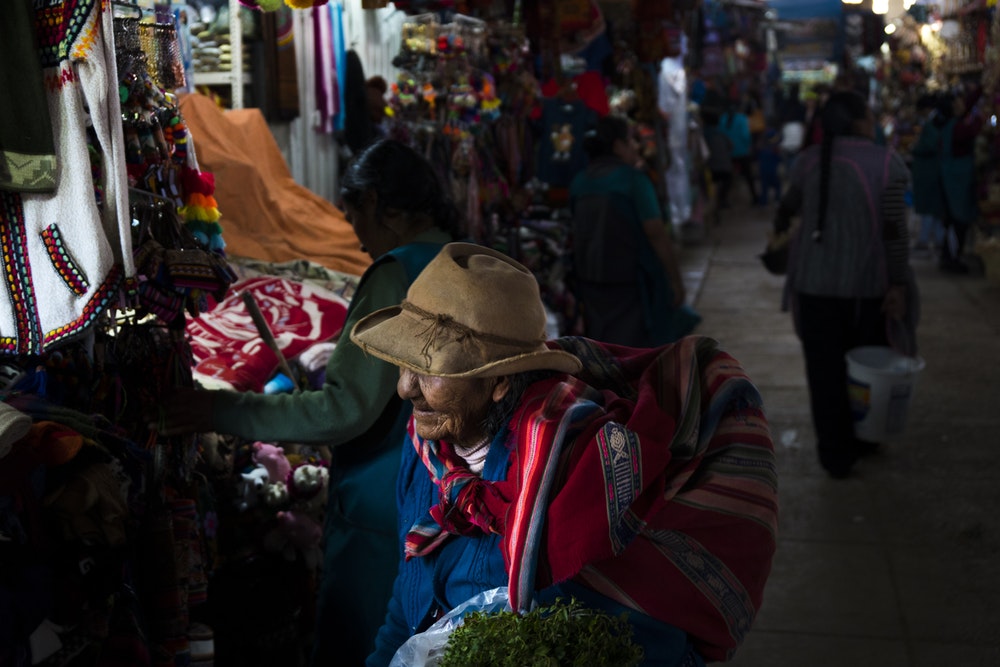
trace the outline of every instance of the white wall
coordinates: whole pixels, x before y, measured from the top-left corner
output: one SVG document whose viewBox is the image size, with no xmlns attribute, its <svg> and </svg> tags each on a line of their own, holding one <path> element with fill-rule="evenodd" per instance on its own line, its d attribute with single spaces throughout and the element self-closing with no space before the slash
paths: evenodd
<svg viewBox="0 0 1000 667">
<path fill-rule="evenodd" d="M 272 125 L 272 130 L 296 182 L 332 202 L 337 199 L 337 146 L 332 136 L 314 131 L 318 123 L 315 111 L 315 76 L 313 64 L 312 12 L 328 10 L 324 6 L 316 9 L 297 10 L 294 15 L 294 39 L 298 72 L 300 116 L 291 122 Z M 406 15 L 392 6 L 375 10 L 363 10 L 359 0 L 332 0 L 343 5 L 344 32 L 347 48 L 353 48 L 360 57 L 366 78 L 380 74 L 390 83 L 395 81 L 398 71 L 390 62 L 398 54 L 401 36 L 401 26 Z"/>
</svg>

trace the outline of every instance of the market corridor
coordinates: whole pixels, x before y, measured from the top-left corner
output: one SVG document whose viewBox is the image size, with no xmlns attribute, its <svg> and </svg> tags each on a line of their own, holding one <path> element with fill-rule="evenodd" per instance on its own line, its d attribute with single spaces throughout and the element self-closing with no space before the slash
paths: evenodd
<svg viewBox="0 0 1000 667">
<path fill-rule="evenodd" d="M 704 319 L 696 333 L 713 336 L 742 363 L 762 392 L 777 451 L 781 510 L 778 549 L 756 625 L 733 662 L 733 667 L 869 667 L 994 666 L 1000 663 L 1000 464 L 996 451 L 1000 437 L 1000 288 L 982 277 L 942 274 L 931 259 L 911 259 L 922 294 L 922 315 L 917 338 L 926 363 L 911 405 L 906 436 L 859 463 L 848 480 L 830 480 L 816 460 L 802 356 L 788 313 L 779 312 L 782 279 L 766 273 L 757 259 L 774 209 L 732 209 L 712 238 L 685 246 L 681 255 L 691 297 Z"/>
</svg>

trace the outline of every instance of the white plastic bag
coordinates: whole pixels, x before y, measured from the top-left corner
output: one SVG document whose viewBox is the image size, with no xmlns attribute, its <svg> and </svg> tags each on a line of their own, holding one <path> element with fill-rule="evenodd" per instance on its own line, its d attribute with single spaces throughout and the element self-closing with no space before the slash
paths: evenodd
<svg viewBox="0 0 1000 667">
<path fill-rule="evenodd" d="M 799 151 L 803 146 L 806 132 L 806 128 L 804 123 L 796 121 L 790 121 L 783 124 L 781 131 L 780 149 L 784 151 L 793 153 Z"/>
<path fill-rule="evenodd" d="M 492 613 L 511 610 L 507 587 L 503 586 L 480 593 L 457 606 L 435 622 L 432 626 L 422 633 L 416 634 L 409 639 L 398 649 L 390 663 L 390 667 L 433 667 L 437 665 L 444 653 L 446 645 L 453 630 L 462 624 L 465 614 L 477 611 Z"/>
</svg>

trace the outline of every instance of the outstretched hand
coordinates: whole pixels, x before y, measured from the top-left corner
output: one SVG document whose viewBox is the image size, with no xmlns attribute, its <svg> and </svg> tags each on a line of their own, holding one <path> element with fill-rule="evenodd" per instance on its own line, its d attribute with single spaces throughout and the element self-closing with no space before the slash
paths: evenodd
<svg viewBox="0 0 1000 667">
<path fill-rule="evenodd" d="M 177 389 L 162 400 L 160 404 L 154 409 L 154 413 L 147 416 L 149 428 L 164 436 L 170 436 L 194 433 L 212 432 L 212 419 L 213 391 L 186 389 Z"/>
</svg>

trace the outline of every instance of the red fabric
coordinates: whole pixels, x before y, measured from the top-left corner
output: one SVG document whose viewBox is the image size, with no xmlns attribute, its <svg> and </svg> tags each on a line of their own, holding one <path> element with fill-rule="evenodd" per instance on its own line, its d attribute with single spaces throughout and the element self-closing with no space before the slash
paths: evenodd
<svg viewBox="0 0 1000 667">
<path fill-rule="evenodd" d="M 407 428 L 409 439 L 414 444 L 438 491 L 438 502 L 430 510 L 427 517 L 416 522 L 409 531 L 403 544 L 406 560 L 433 552 L 450 535 L 470 535 L 479 531 L 500 534 L 504 533 L 506 512 L 513 498 L 513 487 L 509 482 L 487 483 L 469 469 L 464 459 L 457 455 L 449 443 L 442 441 L 427 441 L 416 435 L 414 424 L 410 419 Z"/>
<path fill-rule="evenodd" d="M 515 417 L 515 460 L 511 469 L 519 496 L 508 512 L 504 551 L 509 565 L 511 605 L 519 605 L 524 579 L 533 579 L 534 590 L 571 578 L 620 603 L 687 631 L 699 652 L 709 660 L 728 660 L 745 637 L 759 608 L 776 544 L 777 498 L 772 444 L 757 393 L 737 362 L 705 338 L 691 337 L 657 350 L 636 350 L 586 341 L 571 351 L 586 362 L 579 379 L 532 387 Z M 561 445 L 553 490 L 545 492 L 543 467 Z M 532 530 L 543 531 L 536 571 L 530 565 Z M 544 525 L 539 524 L 538 507 L 544 511 Z M 593 386 L 605 387 L 596 400 Z M 567 433 L 560 446 L 558 433 Z"/>
<path fill-rule="evenodd" d="M 603 77 L 598 71 L 586 71 L 573 78 L 576 96 L 588 107 L 594 111 L 600 116 L 606 116 L 610 111 L 610 106 Z M 541 85 L 541 96 L 548 98 L 557 96 L 561 88 L 555 79 L 549 79 Z"/>
<path fill-rule="evenodd" d="M 606 116 L 610 111 L 609 101 L 604 80 L 601 74 L 596 71 L 586 71 L 574 78 L 580 99 L 600 116 Z"/>
<path fill-rule="evenodd" d="M 310 284 L 291 281 L 276 277 L 260 276 L 235 283 L 227 297 L 213 308 L 187 323 L 196 374 L 223 382 L 240 391 L 261 391 L 278 366 L 278 358 L 262 340 L 242 299 L 242 293 L 247 290 L 253 295 L 285 359 L 293 358 L 315 343 L 330 340 L 340 332 L 345 322 L 348 303 L 338 295 Z"/>
</svg>

